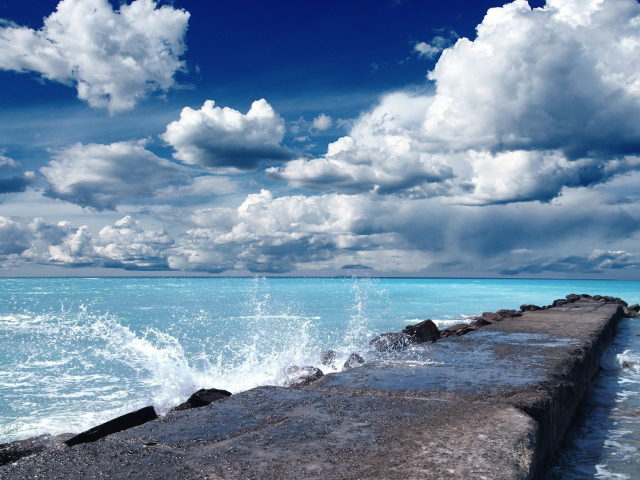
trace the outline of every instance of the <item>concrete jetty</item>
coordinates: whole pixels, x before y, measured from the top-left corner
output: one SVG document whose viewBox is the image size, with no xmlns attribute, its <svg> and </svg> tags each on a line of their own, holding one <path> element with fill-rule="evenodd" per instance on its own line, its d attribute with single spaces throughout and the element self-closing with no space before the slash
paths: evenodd
<svg viewBox="0 0 640 480">
<path fill-rule="evenodd" d="M 71 447 L 58 443 L 0 467 L 0 478 L 16 480 L 37 478 L 226 479 L 537 479 L 542 475 L 598 369 L 601 356 L 611 340 L 624 309 L 620 304 L 584 298 L 552 308 L 525 312 L 521 316 L 500 321 L 463 336 L 454 335 L 437 342 L 415 345 L 401 351 L 384 352 L 361 366 L 329 375 L 301 388 L 262 387 L 225 398 L 202 408 L 172 412 L 158 419 L 96 441 Z"/>
</svg>

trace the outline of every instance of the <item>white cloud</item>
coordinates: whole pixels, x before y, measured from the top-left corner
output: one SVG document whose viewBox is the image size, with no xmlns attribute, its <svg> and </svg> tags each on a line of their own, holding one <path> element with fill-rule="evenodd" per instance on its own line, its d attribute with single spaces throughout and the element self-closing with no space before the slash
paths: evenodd
<svg viewBox="0 0 640 480">
<path fill-rule="evenodd" d="M 39 31 L 6 22 L 0 26 L 0 68 L 20 72 L 37 72 L 45 79 L 76 87 L 80 98 L 95 108 L 108 108 L 112 114 L 133 108 L 140 99 L 156 91 L 166 91 L 175 84 L 174 75 L 186 67 L 180 58 L 185 51 L 184 38 L 190 14 L 167 5 L 159 7 L 154 0 L 135 0 L 130 5 L 122 4 L 116 13 L 107 0 L 62 0 L 52 14 L 44 20 L 44 25 Z"/>
<path fill-rule="evenodd" d="M 145 148 L 149 140 L 118 142 L 106 145 L 100 144 L 76 144 L 64 149 L 53 152 L 53 159 L 47 166 L 40 169 L 49 185 L 45 195 L 52 198 L 63 200 L 85 207 L 89 207 L 99 211 L 116 209 L 117 205 L 125 203 L 135 204 L 169 200 L 186 197 L 208 197 L 236 192 L 239 185 L 227 177 L 212 175 L 198 175 L 202 172 L 160 158 Z"/>
<path fill-rule="evenodd" d="M 15 170 L 19 168 L 20 164 L 14 160 L 8 157 L 6 157 L 0 150 L 0 172 L 7 170 Z"/>
<path fill-rule="evenodd" d="M 290 156 L 290 152 L 280 145 L 285 133 L 285 122 L 265 100 L 263 99 L 254 102 L 246 115 L 234 109 L 215 107 L 215 101 L 207 100 L 199 111 L 185 106 L 180 115 L 180 119 L 169 124 L 161 138 L 175 149 L 174 158 L 190 165 L 199 165 L 218 171 L 239 171 L 256 169 L 262 161 L 277 160 L 287 160 Z"/>
<path fill-rule="evenodd" d="M 356 147 L 353 137 L 344 137 L 329 145 L 328 153 L 325 157 L 316 159 L 299 159 L 289 162 L 283 167 L 271 167 L 265 172 L 268 177 L 288 181 L 293 187 L 317 190 L 329 190 L 333 189 L 349 193 L 373 191 L 380 193 L 416 193 L 420 196 L 430 196 L 442 193 L 442 183 L 453 175 L 451 168 L 439 158 L 411 151 L 409 139 L 398 139 L 398 143 L 388 146 L 384 151 L 378 148 Z M 426 194 L 431 183 L 431 195 Z"/>
<path fill-rule="evenodd" d="M 359 224 L 366 216 L 370 201 L 367 197 L 337 195 L 333 194 L 310 197 L 301 195 L 276 198 L 268 191 L 263 190 L 258 194 L 250 194 L 236 210 L 226 209 L 211 209 L 195 212 L 192 219 L 200 227 L 189 230 L 169 256 L 169 263 L 172 268 L 184 270 L 199 270 L 219 272 L 229 269 L 246 269 L 252 271 L 275 272 L 286 272 L 301 266 L 341 266 L 336 259 L 338 252 L 345 251 L 370 250 L 383 251 L 386 245 L 394 244 L 392 235 L 374 232 L 359 233 Z M 353 261 L 350 254 L 344 262 Z"/>
<path fill-rule="evenodd" d="M 112 226 L 106 226 L 99 233 L 95 248 L 96 254 L 100 256 L 104 266 L 114 268 L 123 268 L 131 270 L 157 270 L 168 269 L 165 251 L 174 244 L 173 240 L 162 227 L 155 230 L 145 230 L 140 222 L 132 220 L 131 216 L 127 215 Z"/>
<path fill-rule="evenodd" d="M 323 113 L 322 113 L 317 117 L 313 119 L 312 126 L 313 128 L 319 131 L 324 131 L 329 129 L 332 125 L 332 121 L 331 117 Z"/>
<path fill-rule="evenodd" d="M 97 210 L 114 210 L 119 203 L 149 199 L 154 197 L 157 188 L 172 181 L 186 181 L 188 176 L 185 168 L 158 157 L 144 148 L 147 141 L 115 142 L 109 145 L 95 144 L 84 145 L 79 143 L 62 150 L 53 152 L 53 159 L 47 166 L 40 169 L 50 186 L 45 195 L 50 197 L 68 201 L 84 207 L 91 207 Z"/>
<path fill-rule="evenodd" d="M 277 169 L 269 169 L 269 175 L 288 181 L 294 186 L 347 192 L 376 190 L 380 193 L 399 192 L 416 196 L 442 195 L 462 203 L 489 204 L 553 199 L 566 187 L 590 186 L 608 180 L 614 175 L 640 168 L 640 7 L 635 0 L 552 0 L 545 8 L 531 9 L 525 0 L 518 0 L 503 7 L 490 9 L 480 26 L 474 42 L 464 38 L 445 50 L 429 77 L 435 84 L 435 93 L 397 92 L 382 97 L 380 104 L 356 120 L 348 137 L 339 143 L 353 146 L 338 153 L 333 145 L 321 159 L 297 160 Z M 438 49 L 444 40 L 434 41 L 431 46 Z M 448 174 L 428 175 L 434 169 Z"/>
<path fill-rule="evenodd" d="M 418 55 L 431 59 L 435 58 L 437 54 L 438 54 L 443 50 L 433 46 L 425 42 L 419 42 L 414 46 L 414 50 L 420 54 Z"/>
</svg>

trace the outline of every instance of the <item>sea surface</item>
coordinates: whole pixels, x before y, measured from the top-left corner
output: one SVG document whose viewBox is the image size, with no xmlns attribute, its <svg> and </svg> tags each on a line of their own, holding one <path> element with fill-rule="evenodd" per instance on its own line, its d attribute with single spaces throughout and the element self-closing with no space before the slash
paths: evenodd
<svg viewBox="0 0 640 480">
<path fill-rule="evenodd" d="M 441 328 L 464 321 L 465 317 L 504 308 L 517 309 L 524 303 L 545 305 L 572 292 L 617 296 L 631 303 L 640 302 L 640 282 L 500 279 L 225 278 L 58 278 L 0 279 L 0 443 L 47 433 L 79 432 L 124 413 L 152 404 L 163 414 L 200 388 L 223 388 L 235 393 L 261 385 L 286 385 L 285 368 L 291 365 L 315 365 L 322 350 L 333 349 L 344 359 L 355 350 L 367 357 L 368 340 L 379 333 L 399 330 L 414 322 L 431 317 Z M 620 479 L 640 478 L 640 320 L 622 320 L 615 342 L 602 361 L 603 367 L 547 479 L 609 478 Z"/>
</svg>

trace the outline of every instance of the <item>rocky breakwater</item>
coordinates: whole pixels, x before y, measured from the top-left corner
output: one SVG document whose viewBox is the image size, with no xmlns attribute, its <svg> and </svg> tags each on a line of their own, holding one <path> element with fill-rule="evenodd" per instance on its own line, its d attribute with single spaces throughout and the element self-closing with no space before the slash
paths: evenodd
<svg viewBox="0 0 640 480">
<path fill-rule="evenodd" d="M 224 398 L 199 408 L 174 411 L 160 418 L 94 441 L 73 446 L 46 447 L 0 467 L 0 478 L 23 479 L 39 478 L 274 479 L 533 479 L 541 477 L 599 366 L 600 356 L 615 333 L 616 323 L 623 315 L 634 316 L 637 310 L 618 299 L 576 295 L 547 306 L 483 314 L 458 328 L 439 331 L 431 321 L 422 322 L 392 336 L 386 334 L 375 340 L 364 364 L 352 355 L 352 368 L 321 375 L 300 366 L 289 374 L 315 378 L 295 388 L 262 387 Z M 335 364 L 337 356 L 327 353 L 322 360 Z"/>
</svg>

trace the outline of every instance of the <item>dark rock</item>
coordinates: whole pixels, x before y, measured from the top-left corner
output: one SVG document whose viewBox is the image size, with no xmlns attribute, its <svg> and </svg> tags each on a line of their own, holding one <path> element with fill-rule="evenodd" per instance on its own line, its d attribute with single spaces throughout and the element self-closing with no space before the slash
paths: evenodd
<svg viewBox="0 0 640 480">
<path fill-rule="evenodd" d="M 570 303 L 574 303 L 580 300 L 581 299 L 580 295 L 572 294 L 570 294 L 566 296 L 566 300 Z"/>
<path fill-rule="evenodd" d="M 510 315 L 510 318 L 515 318 L 523 316 L 521 312 L 515 312 Z"/>
<path fill-rule="evenodd" d="M 511 318 L 515 315 L 518 316 L 516 310 L 500 310 L 496 312 L 496 315 L 502 318 L 502 319 Z"/>
<path fill-rule="evenodd" d="M 520 306 L 520 310 L 523 312 L 540 310 L 542 309 L 541 307 L 531 304 L 524 304 Z"/>
<path fill-rule="evenodd" d="M 15 462 L 21 458 L 31 455 L 38 454 L 48 449 L 61 446 L 63 441 L 73 436 L 72 434 L 64 434 L 54 436 L 48 435 L 44 435 L 23 440 L 8 443 L 0 445 L 0 466 Z"/>
<path fill-rule="evenodd" d="M 617 297 L 614 298 L 614 303 L 616 303 L 623 306 L 623 307 L 627 307 L 628 305 L 629 304 L 625 301 Z"/>
<path fill-rule="evenodd" d="M 633 363 L 628 361 L 624 361 L 621 366 L 623 367 L 621 368 L 630 368 L 633 364 Z"/>
<path fill-rule="evenodd" d="M 403 350 L 414 342 L 411 336 L 403 333 L 386 333 L 379 335 L 370 341 L 370 345 L 377 351 L 396 351 Z"/>
<path fill-rule="evenodd" d="M 158 418 L 153 406 L 149 406 L 116 418 L 77 435 L 64 442 L 70 447 L 76 445 L 84 443 L 94 442 L 99 439 L 112 434 L 138 426 Z"/>
<path fill-rule="evenodd" d="M 286 373 L 289 378 L 289 386 L 293 388 L 298 388 L 306 386 L 322 377 L 324 375 L 322 371 L 316 367 L 310 366 L 301 367 L 297 366 L 291 366 L 287 368 Z"/>
<path fill-rule="evenodd" d="M 457 331 L 455 335 L 460 336 L 465 335 L 474 331 L 478 330 L 480 327 L 472 322 L 472 323 L 468 325 L 464 328 Z"/>
<path fill-rule="evenodd" d="M 631 305 L 627 307 L 629 311 L 634 311 L 637 313 L 639 313 L 640 311 L 640 305 L 636 303 L 636 304 Z"/>
<path fill-rule="evenodd" d="M 558 307 L 563 305 L 569 303 L 566 299 L 558 299 L 553 302 L 552 307 Z"/>
<path fill-rule="evenodd" d="M 591 297 L 593 298 L 591 299 L 598 301 L 602 300 L 604 298 L 600 295 L 595 295 Z"/>
<path fill-rule="evenodd" d="M 484 326 L 490 325 L 499 321 L 496 317 L 489 317 L 481 316 L 483 317 L 478 317 L 474 318 L 472 322 L 468 326 L 472 327 L 480 328 Z"/>
<path fill-rule="evenodd" d="M 319 363 L 326 366 L 335 367 L 336 356 L 337 356 L 336 352 L 332 350 L 328 350 L 320 354 L 319 361 Z"/>
<path fill-rule="evenodd" d="M 449 336 L 454 335 L 459 331 L 469 326 L 466 324 L 460 323 L 462 324 L 457 324 L 447 328 L 441 331 L 441 338 L 445 338 Z"/>
<path fill-rule="evenodd" d="M 213 389 L 200 389 L 189 397 L 188 400 L 174 408 L 173 411 L 178 411 L 202 407 L 206 406 L 215 401 L 223 399 L 231 396 L 231 393 L 225 390 Z"/>
<path fill-rule="evenodd" d="M 365 360 L 359 355 L 355 353 L 352 353 L 343 366 L 343 370 L 347 370 L 363 364 L 365 363 Z"/>
<path fill-rule="evenodd" d="M 623 317 L 626 318 L 636 318 L 640 317 L 640 314 L 637 312 L 626 307 L 623 307 L 623 312 L 624 310 Z"/>
<path fill-rule="evenodd" d="M 409 335 L 416 343 L 433 342 L 437 341 L 440 337 L 440 332 L 438 328 L 432 320 L 428 319 L 415 325 L 410 325 L 403 329 L 402 333 Z"/>
<path fill-rule="evenodd" d="M 593 297 L 591 295 L 587 294 L 580 294 L 580 299 L 582 300 L 586 300 L 593 299 Z"/>
</svg>

